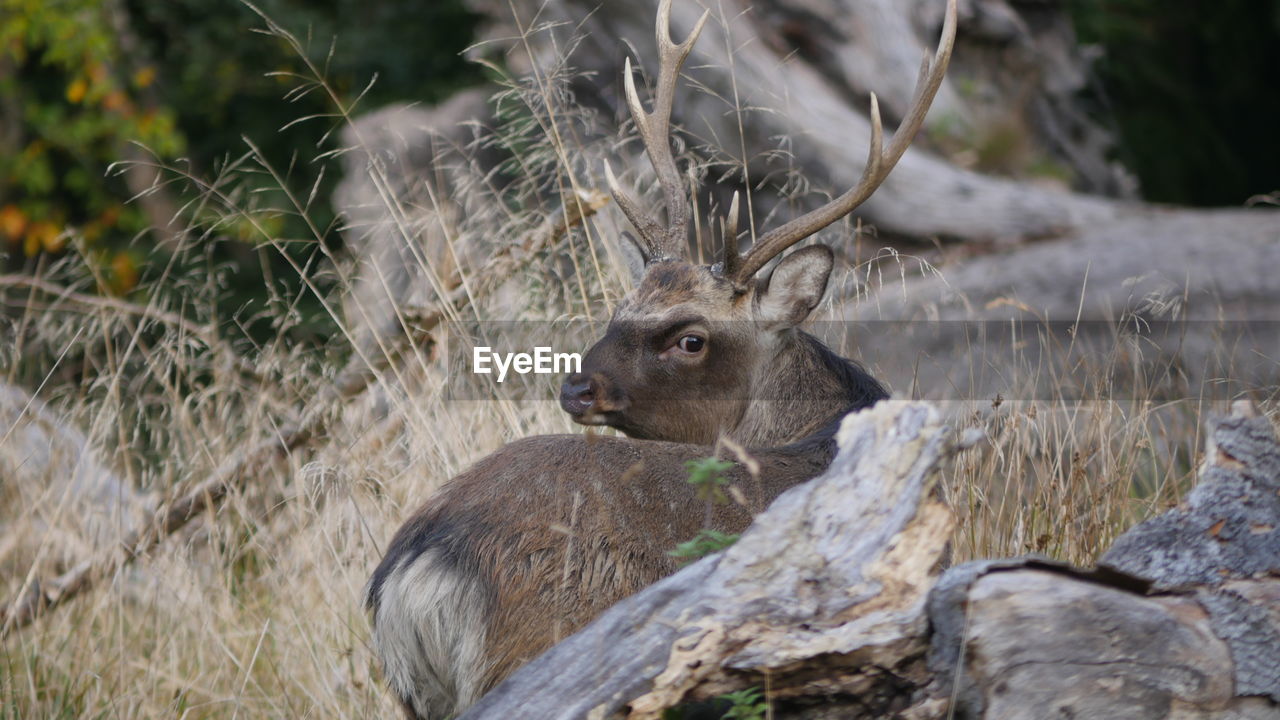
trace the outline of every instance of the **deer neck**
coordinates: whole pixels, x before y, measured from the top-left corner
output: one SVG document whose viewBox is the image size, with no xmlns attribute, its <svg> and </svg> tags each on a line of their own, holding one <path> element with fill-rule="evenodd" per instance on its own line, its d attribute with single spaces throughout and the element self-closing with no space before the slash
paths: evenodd
<svg viewBox="0 0 1280 720">
<path fill-rule="evenodd" d="M 772 358 L 756 367 L 752 384 L 752 394 L 740 419 L 726 434 L 732 439 L 748 447 L 775 447 L 796 442 L 810 436 L 844 414 L 870 405 L 888 396 L 882 385 L 854 363 L 837 355 L 815 338 L 798 330 L 792 330 L 782 337 Z"/>
</svg>

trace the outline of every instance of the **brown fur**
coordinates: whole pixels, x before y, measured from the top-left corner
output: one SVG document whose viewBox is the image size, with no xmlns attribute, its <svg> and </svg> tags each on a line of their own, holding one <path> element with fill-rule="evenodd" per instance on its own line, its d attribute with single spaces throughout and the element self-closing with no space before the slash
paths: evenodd
<svg viewBox="0 0 1280 720">
<path fill-rule="evenodd" d="M 662 442 L 640 443 L 617 437 L 545 436 L 514 441 L 450 481 L 399 530 L 370 585 L 369 600 L 376 626 L 381 595 L 390 575 L 412 562 L 414 553 L 445 553 L 462 573 L 475 573 L 485 588 L 484 653 L 488 661 L 481 686 L 488 690 L 521 665 L 586 624 L 610 606 L 678 569 L 678 562 L 668 552 L 696 535 L 710 515 L 709 527 L 726 532 L 741 532 L 753 515 L 784 490 L 821 472 L 830 461 L 832 447 L 828 433 L 801 444 L 754 453 L 762 466 L 757 480 L 737 465 L 727 474 L 749 504 L 707 505 L 687 481 L 686 461 L 711 455 L 713 448 Z M 455 670 L 444 666 L 434 671 L 443 675 Z"/>
<path fill-rule="evenodd" d="M 373 613 L 375 645 L 404 704 L 426 719 L 460 710 L 520 666 L 619 601 L 672 572 L 677 562 L 667 553 L 706 526 L 729 533 L 743 530 L 756 512 L 788 487 L 818 474 L 830 460 L 830 434 L 839 416 L 885 397 L 882 387 L 859 369 L 795 327 L 820 300 L 831 265 L 830 250 L 812 248 L 792 254 L 760 287 L 742 290 L 708 268 L 677 261 L 653 262 L 638 288 L 621 304 L 602 339 L 585 356 L 582 375 L 565 383 L 590 384 L 590 408 L 580 422 L 612 425 L 645 442 L 609 437 L 547 436 L 512 442 L 451 481 L 400 529 L 370 582 L 367 602 Z M 708 456 L 721 433 L 760 448 L 814 436 L 789 446 L 758 452 L 762 467 L 757 480 L 736 467 L 732 476 L 751 504 L 706 506 L 687 482 L 686 460 Z M 674 353 L 680 338 L 694 332 L 705 340 L 704 352 Z"/>
<path fill-rule="evenodd" d="M 881 386 L 857 366 L 839 357 L 796 327 L 821 299 L 831 267 L 830 251 L 818 245 L 792 254 L 765 283 L 742 289 L 708 267 L 671 259 L 650 264 L 637 287 L 621 302 L 604 335 L 584 356 L 581 372 L 565 380 L 561 404 L 582 424 L 612 426 L 635 438 L 709 444 L 723 435 L 745 445 L 765 448 L 799 440 L 850 408 L 866 407 L 887 395 Z M 706 352 L 696 359 L 665 351 L 687 332 L 706 338 Z M 584 412 L 578 399 L 591 397 Z"/>
</svg>

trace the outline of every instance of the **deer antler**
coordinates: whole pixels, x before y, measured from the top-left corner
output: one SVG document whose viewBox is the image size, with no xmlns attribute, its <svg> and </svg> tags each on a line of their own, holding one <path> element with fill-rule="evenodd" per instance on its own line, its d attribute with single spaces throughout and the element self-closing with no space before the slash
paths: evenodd
<svg viewBox="0 0 1280 720">
<path fill-rule="evenodd" d="M 688 200 L 670 146 L 669 127 L 674 91 L 681 67 L 701 32 L 710 12 L 705 11 L 686 40 L 679 44 L 673 42 L 670 33 L 671 0 L 660 0 L 656 23 L 656 33 L 660 63 L 652 113 L 645 112 L 636 91 L 630 61 L 625 62 L 624 77 L 627 102 L 645 148 L 663 189 L 667 219 L 666 228 L 642 211 L 638 203 L 621 189 L 607 161 L 605 165 L 606 179 L 616 201 L 641 236 L 646 262 L 656 257 L 681 255 L 689 216 Z"/>
<path fill-rule="evenodd" d="M 861 177 L 856 185 L 830 202 L 765 234 L 740 258 L 733 243 L 726 244 L 724 274 L 738 284 L 745 284 L 769 261 L 796 243 L 810 236 L 851 212 L 868 198 L 880 185 L 904 153 L 922 124 L 933 99 L 942 82 L 953 49 L 956 26 L 956 0 L 948 0 L 941 40 L 933 60 L 924 57 L 910 109 L 894 134 L 886 151 L 882 150 L 882 127 L 876 95 L 871 95 L 870 114 L 872 129 L 868 161 Z"/>
</svg>

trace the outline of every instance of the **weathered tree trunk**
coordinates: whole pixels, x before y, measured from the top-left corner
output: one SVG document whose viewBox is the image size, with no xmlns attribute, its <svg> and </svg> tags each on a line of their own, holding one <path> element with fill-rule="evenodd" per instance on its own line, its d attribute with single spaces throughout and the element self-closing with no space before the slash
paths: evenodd
<svg viewBox="0 0 1280 720">
<path fill-rule="evenodd" d="M 872 91 L 882 97 L 890 120 L 908 106 L 920 62 L 936 43 L 944 3 L 855 0 L 776 0 L 711 6 L 717 15 L 693 50 L 686 73 L 702 90 L 685 85 L 672 116 L 700 146 L 699 153 L 719 162 L 747 162 L 761 207 L 772 207 L 780 186 L 795 182 L 791 169 L 815 186 L 837 192 L 855 183 L 863 170 L 870 133 L 866 100 Z M 935 135 L 949 135 L 982 157 L 997 155 L 987 145 L 1009 145 L 1006 155 L 1059 157 L 1066 166 L 1087 155 L 1087 190 L 1115 190 L 1119 180 L 1097 180 L 1106 148 L 1080 111 L 1063 112 L 1083 82 L 1084 66 L 1064 18 L 1036 24 L 1053 30 L 1036 32 L 1005 2 L 965 3 L 955 63 L 925 126 Z M 1125 215 L 1130 206 L 1093 196 L 1073 194 L 970 170 L 917 146 L 908 152 L 883 187 L 858 212 L 883 230 L 917 237 L 1018 238 L 1050 236 Z M 472 0 L 471 6 L 494 22 L 491 38 L 527 37 L 539 66 L 552 67 L 555 54 L 572 45 L 571 66 L 592 71 L 574 83 L 575 99 L 606 111 L 600 131 L 610 136 L 626 116 L 619 79 L 626 56 L 651 71 L 656 54 L 653 26 L 656 2 L 588 2 L 569 0 L 532 4 Z M 703 9 L 698 2 L 674 3 L 671 32 L 683 38 Z M 1026 119 L 1031 107 L 1043 108 L 1047 130 L 1039 134 Z M 1073 135 L 1090 138 L 1085 148 L 1064 139 Z M 519 67 L 521 45 L 504 58 Z M 974 87 L 967 102 L 955 88 L 962 85 Z M 984 139 L 983 133 L 998 130 L 1002 137 Z M 536 18 L 540 28 L 532 32 L 525 26 Z M 1072 133 L 1064 124 L 1089 128 Z M 512 46 L 500 41 L 480 48 Z M 988 171 L 1013 169 L 996 163 Z"/>
<path fill-rule="evenodd" d="M 751 686 L 764 687 L 778 717 L 797 717 L 1010 718 L 1243 719 L 1280 717 L 1280 448 L 1269 422 L 1242 410 L 1214 426 L 1199 485 L 1183 507 L 1137 526 L 1118 541 L 1097 570 L 1087 572 L 1037 558 L 968 563 L 934 576 L 951 524 L 951 515 L 931 494 L 932 479 L 955 446 L 935 409 L 921 404 L 888 404 L 848 417 L 839 436 L 841 451 L 827 474 L 778 498 L 732 548 L 696 563 L 611 609 L 592 624 L 513 675 L 462 716 L 470 720 L 519 716 L 554 718 L 657 717 L 664 707 Z"/>
<path fill-rule="evenodd" d="M 476 271 L 493 248 L 491 244 L 457 242 L 459 217 L 476 194 L 468 191 L 468 185 L 479 181 L 486 169 L 471 165 L 472 144 L 482 130 L 473 124 L 486 120 L 489 89 L 465 91 L 434 108 L 392 107 L 364 116 L 343 131 L 343 144 L 353 150 L 344 156 L 344 176 L 335 193 L 335 204 L 344 212 L 344 236 L 350 252 L 363 259 L 343 307 L 350 326 L 359 334 L 352 342 L 364 353 L 375 354 L 385 349 L 379 346 L 402 319 L 397 316 L 397 308 L 429 305 L 440 294 L 432 282 L 434 278 L 448 278 L 462 269 L 469 273 Z M 497 161 L 492 159 L 484 165 L 490 169 Z"/>
<path fill-rule="evenodd" d="M 953 63 L 921 135 L 884 184 L 856 214 L 865 223 L 908 240 L 1000 241 L 995 254 L 987 243 L 973 243 L 989 253 L 945 268 L 945 279 L 909 277 L 881 288 L 836 284 L 837 302 L 869 288 L 870 301 L 832 313 L 836 320 L 1006 320 L 1021 306 L 1030 317 L 1060 321 L 1116 319 L 1128 307 L 1151 316 L 1152 309 L 1193 309 L 1195 322 L 1179 331 L 1176 362 L 1214 378 L 1205 361 L 1255 363 L 1236 380 L 1275 379 L 1258 360 L 1275 356 L 1275 332 L 1242 343 L 1230 359 L 1209 357 L 1229 344 L 1207 318 L 1263 320 L 1280 302 L 1280 285 L 1267 278 L 1280 238 L 1280 212 L 1257 210 L 1192 211 L 1134 203 L 1123 174 L 1106 160 L 1110 139 L 1086 115 L 1077 97 L 1089 69 L 1060 3 L 1025 0 L 964 0 Z M 868 95 L 875 91 L 890 125 L 908 104 L 920 60 L 936 43 L 943 0 L 767 0 L 713 4 L 688 1 L 673 5 L 672 33 L 686 34 L 705 4 L 714 14 L 687 65 L 674 108 L 682 162 L 701 176 L 701 221 L 735 189 L 745 192 L 755 229 L 771 227 L 853 183 L 862 171 L 869 137 Z M 495 123 L 479 91 L 432 111 L 390 110 L 363 118 L 347 141 L 365 152 L 354 153 L 339 206 L 351 208 L 349 238 L 366 265 L 351 317 L 375 329 L 395 320 L 394 304 L 434 290 L 420 268 L 473 264 L 502 242 L 503 232 L 466 227 L 478 206 L 493 205 L 500 153 L 466 151 L 491 134 L 456 122 L 463 116 Z M 601 160 L 609 157 L 621 178 L 658 206 L 651 168 L 633 138 L 621 92 L 622 61 L 630 56 L 638 72 L 654 72 L 654 2 L 559 0 L 543 3 L 468 0 L 490 25 L 474 52 L 495 54 L 512 72 L 537 77 L 549 107 L 561 102 L 562 169 L 583 185 L 602 187 Z M 897 387 L 951 388 L 999 355 L 969 356 L 968 328 L 954 326 L 879 333 L 867 361 Z M 628 224 L 612 208 L 595 221 L 607 247 Z M 1077 192 L 1037 179 L 1028 168 L 1059 165 Z M 1012 395 L 1018 388 L 965 385 L 973 396 Z M 381 183 L 369 169 L 378 167 L 393 180 Z M 535 100 L 529 112 L 550 123 Z M 390 200 L 408 211 L 388 210 Z"/>
<path fill-rule="evenodd" d="M 903 278 L 891 269 L 871 278 L 879 286 L 855 288 L 855 277 L 835 292 L 834 306 L 825 319 L 846 336 L 829 337 L 832 345 L 855 355 L 897 392 L 928 399 L 1058 398 L 1075 392 L 1067 388 L 1097 381 L 1098 365 L 1112 361 L 1120 350 L 1144 370 L 1142 381 L 1168 397 L 1232 398 L 1242 390 L 1276 385 L 1280 375 L 1275 359 L 1280 349 L 1280 287 L 1270 269 L 1280 265 L 1280 213 L 1255 210 L 1196 210 L 1151 208 L 1140 215 L 952 265 L 942 273 Z M 1039 370 L 1039 380 L 1027 381 L 1027 369 Z"/>
<path fill-rule="evenodd" d="M 1139 525 L 1121 537 L 1103 557 L 1095 574 L 1039 565 L 1036 561 L 968 564 L 948 572 L 935 591 L 929 608 L 935 631 L 930 668 L 936 673 L 939 696 L 954 696 L 967 717 L 1014 718 L 1280 718 L 1280 516 L 1280 449 L 1270 422 L 1240 405 L 1235 414 L 1211 427 L 1199 483 L 1183 506 Z"/>
<path fill-rule="evenodd" d="M 38 496 L 52 497 L 54 508 L 47 517 L 0 517 L 0 523 L 17 522 L 31 523 L 37 530 L 47 531 L 50 526 L 61 526 L 64 531 L 47 534 L 59 553 L 74 556 L 113 542 L 134 529 L 144 515 L 154 507 L 156 499 L 135 489 L 127 479 L 119 477 L 101 457 L 82 432 L 67 419 L 60 417 L 43 402 L 15 386 L 0 381 L 0 496 L 8 507 L 43 507 L 33 499 Z M 32 541 L 34 532 L 11 530 L 0 535 L 14 542 Z M 0 562 L 8 552 L 0 550 Z"/>
<path fill-rule="evenodd" d="M 611 609 L 597 621 L 506 680 L 462 718 L 601 718 L 629 707 L 633 717 L 656 718 L 664 707 L 757 683 L 767 673 L 771 691 L 782 696 L 840 695 L 894 699 L 903 683 L 923 686 L 926 620 L 923 604 L 952 527 L 951 514 L 931 495 L 940 464 L 953 446 L 936 410 L 921 404 L 885 403 L 847 418 L 837 438 L 841 449 L 829 470 L 816 480 L 784 493 L 728 551 L 701 560 Z"/>
</svg>

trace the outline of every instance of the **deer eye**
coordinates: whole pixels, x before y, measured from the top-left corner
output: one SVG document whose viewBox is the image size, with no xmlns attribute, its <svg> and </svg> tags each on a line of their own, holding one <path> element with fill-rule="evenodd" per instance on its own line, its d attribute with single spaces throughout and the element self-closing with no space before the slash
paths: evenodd
<svg viewBox="0 0 1280 720">
<path fill-rule="evenodd" d="M 706 343 L 705 339 L 697 335 L 686 335 L 677 340 L 677 347 L 682 351 L 689 354 L 696 354 L 702 351 Z"/>
</svg>

